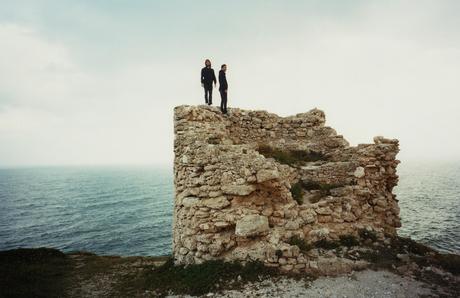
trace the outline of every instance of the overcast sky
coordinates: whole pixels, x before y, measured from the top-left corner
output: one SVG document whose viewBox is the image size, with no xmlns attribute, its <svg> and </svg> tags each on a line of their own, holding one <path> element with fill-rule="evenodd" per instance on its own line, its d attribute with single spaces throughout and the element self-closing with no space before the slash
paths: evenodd
<svg viewBox="0 0 460 298">
<path fill-rule="evenodd" d="M 216 70 L 221 63 L 228 63 L 229 106 L 251 109 L 263 109 L 285 116 L 318 107 L 326 112 L 327 122 L 353 144 L 372 142 L 373 136 L 378 135 L 400 139 L 400 160 L 460 160 L 460 1 L 160 1 L 64 1 L 18 1 L 0 0 L 0 167 L 43 165 L 152 164 L 173 162 L 173 107 L 182 104 L 200 104 L 204 102 L 199 76 L 204 59 L 210 58 Z M 218 92 L 214 92 L 214 103 L 219 104 Z"/>
</svg>

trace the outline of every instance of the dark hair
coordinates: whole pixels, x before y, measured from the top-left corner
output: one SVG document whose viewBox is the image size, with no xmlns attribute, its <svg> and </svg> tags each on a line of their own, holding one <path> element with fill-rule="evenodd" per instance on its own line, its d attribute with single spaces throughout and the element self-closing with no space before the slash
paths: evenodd
<svg viewBox="0 0 460 298">
<path fill-rule="evenodd" d="M 227 64 L 222 64 L 221 67 L 221 69 L 225 67 L 226 65 Z"/>
<path fill-rule="evenodd" d="M 211 65 L 211 61 L 208 59 L 205 60 L 205 66 L 208 61 Z"/>
</svg>

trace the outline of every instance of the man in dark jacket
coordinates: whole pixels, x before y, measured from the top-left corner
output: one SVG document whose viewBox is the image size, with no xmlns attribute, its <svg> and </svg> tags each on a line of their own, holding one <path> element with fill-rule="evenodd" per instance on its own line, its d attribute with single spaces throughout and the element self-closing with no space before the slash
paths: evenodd
<svg viewBox="0 0 460 298">
<path fill-rule="evenodd" d="M 216 77 L 214 71 L 211 67 L 211 63 L 209 59 L 205 59 L 205 66 L 201 71 L 201 83 L 204 88 L 205 94 L 205 103 L 209 105 L 213 104 L 212 103 L 212 89 L 213 89 L 212 85 L 213 81 L 215 86 L 216 84 Z"/>
<path fill-rule="evenodd" d="M 226 72 L 227 68 L 226 64 L 222 64 L 220 72 L 219 70 L 219 89 L 221 97 L 221 103 L 220 107 L 223 114 L 227 114 L 227 98 L 228 84 L 226 78 Z"/>
</svg>

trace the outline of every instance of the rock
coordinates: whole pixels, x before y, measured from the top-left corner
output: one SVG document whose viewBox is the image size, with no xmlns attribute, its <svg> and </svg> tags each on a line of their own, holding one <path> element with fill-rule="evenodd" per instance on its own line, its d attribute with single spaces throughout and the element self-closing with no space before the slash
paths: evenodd
<svg viewBox="0 0 460 298">
<path fill-rule="evenodd" d="M 320 215 L 328 215 L 332 214 L 332 210 L 328 207 L 322 207 L 315 209 L 316 213 Z"/>
<path fill-rule="evenodd" d="M 270 180 L 279 178 L 279 174 L 278 170 L 274 169 L 276 170 L 261 169 L 263 170 L 259 170 L 256 175 L 257 179 L 257 182 L 260 183 Z"/>
<path fill-rule="evenodd" d="M 410 260 L 410 256 L 407 254 L 397 254 L 397 256 L 396 254 L 397 258 L 406 263 L 408 263 Z"/>
<path fill-rule="evenodd" d="M 225 185 L 221 187 L 221 190 L 226 194 L 234 195 L 245 196 L 250 194 L 257 189 L 256 188 L 254 185 Z"/>
<path fill-rule="evenodd" d="M 316 269 L 317 271 L 318 267 L 318 263 L 315 261 L 310 261 L 309 263 L 309 267 L 312 269 Z"/>
<path fill-rule="evenodd" d="M 216 228 L 220 229 L 225 228 L 231 225 L 229 222 L 215 222 L 214 224 Z"/>
<path fill-rule="evenodd" d="M 311 210 L 303 210 L 299 212 L 299 214 L 305 222 L 306 224 L 315 222 L 316 218 L 316 213 Z"/>
<path fill-rule="evenodd" d="M 246 215 L 241 219 L 237 221 L 236 225 L 235 234 L 238 236 L 247 237 L 260 235 L 268 233 L 269 226 L 267 217 L 259 215 Z"/>
<path fill-rule="evenodd" d="M 225 196 L 221 196 L 219 197 L 218 197 L 206 199 L 201 200 L 201 201 L 200 205 L 203 206 L 208 207 L 212 209 L 221 209 L 226 207 L 230 205 L 230 203 Z"/>
<path fill-rule="evenodd" d="M 187 208 L 189 208 L 195 206 L 199 202 L 199 198 L 193 197 L 186 197 L 182 199 L 182 205 Z"/>
<path fill-rule="evenodd" d="M 321 229 L 317 229 L 313 230 L 309 233 L 310 237 L 316 237 L 321 239 L 325 238 L 329 235 L 330 231 L 328 228 L 319 228 Z"/>
<path fill-rule="evenodd" d="M 296 221 L 292 221 L 290 220 L 286 222 L 285 227 L 288 230 L 295 230 L 300 228 L 300 224 Z"/>
<path fill-rule="evenodd" d="M 361 178 L 365 176 L 365 169 L 363 167 L 359 166 L 359 168 L 358 166 L 354 172 L 354 176 L 357 178 Z"/>
</svg>

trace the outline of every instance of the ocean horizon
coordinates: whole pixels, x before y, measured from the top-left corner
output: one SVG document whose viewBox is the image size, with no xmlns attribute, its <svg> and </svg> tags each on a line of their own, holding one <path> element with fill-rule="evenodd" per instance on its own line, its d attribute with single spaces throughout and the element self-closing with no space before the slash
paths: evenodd
<svg viewBox="0 0 460 298">
<path fill-rule="evenodd" d="M 172 218 L 174 191 L 172 166 L 155 166 L 73 166 L 21 167 L 0 169 L 0 251 L 22 247 L 53 247 L 65 252 L 78 251 L 87 251 L 102 255 L 141 256 L 153 256 L 170 254 L 172 245 Z M 394 190 L 400 205 L 402 226 L 399 230 L 399 235 L 419 241 L 443 252 L 460 253 L 460 163 L 428 162 L 406 162 L 398 165 L 399 183 Z"/>
</svg>

